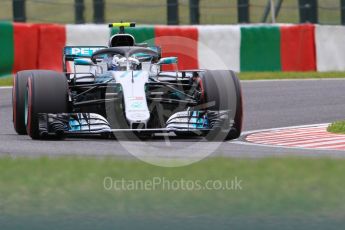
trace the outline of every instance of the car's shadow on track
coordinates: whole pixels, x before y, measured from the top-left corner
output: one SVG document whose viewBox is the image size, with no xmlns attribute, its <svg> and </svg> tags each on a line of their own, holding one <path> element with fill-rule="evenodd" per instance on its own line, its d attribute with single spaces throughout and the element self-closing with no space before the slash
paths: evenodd
<svg viewBox="0 0 345 230">
<path fill-rule="evenodd" d="M 84 141 L 93 142 L 107 142 L 105 143 L 114 142 L 153 142 L 161 143 L 166 142 L 188 142 L 192 143 L 201 142 L 211 142 L 203 137 L 195 136 L 188 136 L 182 137 L 171 135 L 164 135 L 148 137 L 138 138 L 140 137 L 125 138 L 117 137 L 111 136 L 113 137 L 104 137 L 106 136 L 88 134 L 82 135 L 71 135 L 63 137 L 59 137 L 49 136 L 39 140 L 34 140 L 29 137 L 24 135 L 10 134 L 1 134 L 1 135 L 9 137 L 10 140 L 16 139 L 19 141 L 47 142 L 86 142 Z M 213 142 L 223 142 L 221 141 L 210 141 Z"/>
<path fill-rule="evenodd" d="M 98 141 L 106 141 L 104 142 L 116 141 L 143 142 L 168 142 L 166 141 L 173 142 L 200 142 L 207 141 L 205 138 L 196 136 L 192 137 L 180 137 L 171 135 L 167 136 L 160 136 L 144 137 L 138 138 L 140 137 L 134 137 L 130 138 L 126 137 L 127 138 L 121 137 L 116 137 L 112 136 L 110 137 L 106 137 L 98 135 L 85 135 L 81 136 L 69 136 L 63 139 L 63 141 L 82 141 L 86 140 L 91 141 L 89 140 Z M 52 140 L 54 139 L 50 139 L 48 140 Z"/>
<path fill-rule="evenodd" d="M 208 142 L 204 137 L 196 136 L 192 136 L 180 137 L 173 135 L 161 135 L 157 136 L 157 135 L 150 137 L 144 137 L 140 138 L 136 136 L 128 137 L 123 137 L 105 136 L 92 134 L 76 135 L 70 135 L 62 137 L 48 136 L 42 139 L 38 140 L 32 140 L 29 136 L 25 135 L 19 135 L 12 133 L 8 134 L 0 134 L 6 139 L 12 139 L 10 140 L 16 139 L 22 141 L 28 141 L 43 142 L 47 141 L 52 142 L 73 142 L 90 141 L 101 142 L 99 141 L 110 142 L 122 141 L 141 142 L 168 142 L 166 141 L 175 142 Z"/>
</svg>

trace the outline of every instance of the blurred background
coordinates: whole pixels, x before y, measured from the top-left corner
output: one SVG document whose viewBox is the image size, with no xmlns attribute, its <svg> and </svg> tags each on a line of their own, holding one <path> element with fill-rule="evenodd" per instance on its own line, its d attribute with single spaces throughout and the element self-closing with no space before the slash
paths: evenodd
<svg viewBox="0 0 345 230">
<path fill-rule="evenodd" d="M 48 23 L 103 23 L 122 20 L 125 21 L 135 21 L 141 24 L 163 24 L 178 25 L 201 24 L 225 24 L 248 23 L 269 23 L 273 21 L 280 23 L 302 23 L 306 22 L 335 25 L 345 24 L 345 0 L 251 0 L 151 0 L 149 1 L 143 0 L 34 0 L 0 0 L 0 20 L 7 20 L 23 22 Z"/>
</svg>

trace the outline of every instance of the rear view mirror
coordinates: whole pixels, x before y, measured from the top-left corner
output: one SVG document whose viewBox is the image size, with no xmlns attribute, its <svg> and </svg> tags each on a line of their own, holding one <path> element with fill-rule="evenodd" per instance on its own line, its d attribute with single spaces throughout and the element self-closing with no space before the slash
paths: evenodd
<svg viewBox="0 0 345 230">
<path fill-rule="evenodd" d="M 166 58 L 161 58 L 158 62 L 157 64 L 159 65 L 168 64 L 177 64 L 177 59 L 178 61 L 177 57 L 164 57 Z"/>
</svg>

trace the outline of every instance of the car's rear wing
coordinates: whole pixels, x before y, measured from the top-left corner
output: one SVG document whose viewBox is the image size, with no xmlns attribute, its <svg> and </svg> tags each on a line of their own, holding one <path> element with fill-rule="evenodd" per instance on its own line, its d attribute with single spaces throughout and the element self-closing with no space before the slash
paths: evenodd
<svg viewBox="0 0 345 230">
<path fill-rule="evenodd" d="M 78 58 L 91 58 L 92 54 L 100 49 L 109 48 L 105 46 L 65 46 L 63 50 L 63 71 L 65 72 L 69 72 L 70 68 L 68 63 L 73 61 Z M 147 46 L 147 44 L 137 44 L 140 46 L 146 47 L 157 52 L 158 54 L 158 59 L 162 58 L 161 57 L 161 48 L 158 46 Z"/>
<path fill-rule="evenodd" d="M 108 48 L 105 46 L 65 46 L 63 52 L 65 61 L 72 61 L 77 58 L 87 58 L 91 57 L 93 53 L 101 49 Z"/>
<path fill-rule="evenodd" d="M 108 48 L 105 46 L 65 46 L 63 50 L 63 71 L 66 72 L 70 69 L 68 69 L 69 64 L 67 64 L 77 58 L 90 58 L 94 52 L 95 52 L 101 49 Z"/>
</svg>

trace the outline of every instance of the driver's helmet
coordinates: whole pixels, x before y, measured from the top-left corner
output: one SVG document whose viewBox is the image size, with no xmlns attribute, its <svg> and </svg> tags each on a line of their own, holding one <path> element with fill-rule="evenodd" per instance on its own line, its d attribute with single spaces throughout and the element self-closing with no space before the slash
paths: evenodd
<svg viewBox="0 0 345 230">
<path fill-rule="evenodd" d="M 128 58 L 128 59 L 125 57 L 120 57 L 117 55 L 116 55 L 112 58 L 111 65 L 111 70 L 124 71 L 128 70 L 127 69 L 127 65 L 129 66 L 129 70 L 138 70 L 140 65 L 140 61 L 138 59 L 131 57 Z"/>
</svg>

